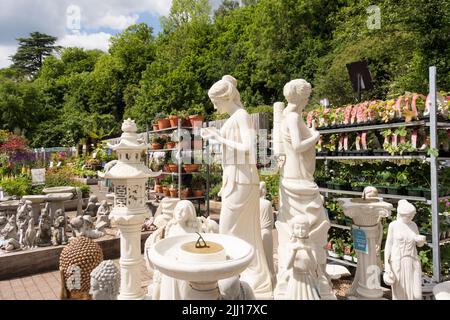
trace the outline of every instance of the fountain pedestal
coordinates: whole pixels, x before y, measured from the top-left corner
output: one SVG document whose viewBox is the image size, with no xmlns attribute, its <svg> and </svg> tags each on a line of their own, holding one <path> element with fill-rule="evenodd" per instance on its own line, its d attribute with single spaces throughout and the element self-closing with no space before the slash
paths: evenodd
<svg viewBox="0 0 450 320">
<path fill-rule="evenodd" d="M 176 279 L 188 281 L 189 283 L 183 299 L 188 300 L 216 300 L 221 296 L 218 287 L 218 280 L 229 278 L 237 275 L 246 269 L 253 259 L 254 253 L 253 247 L 247 242 L 236 237 L 222 234 L 201 234 L 206 242 L 217 244 L 224 249 L 210 253 L 206 252 L 204 253 L 186 252 L 182 247 L 193 241 L 195 242 L 198 238 L 198 234 L 192 234 L 170 237 L 160 241 L 150 248 L 148 252 L 148 257 L 150 260 L 160 272 L 168 276 Z"/>
<path fill-rule="evenodd" d="M 379 253 L 383 230 L 380 220 L 391 215 L 392 204 L 382 201 L 378 198 L 365 199 L 351 198 L 339 198 L 338 200 L 342 207 L 345 215 L 352 218 L 354 223 L 352 226 L 352 233 L 358 260 L 357 264 L 357 268 L 353 284 L 347 294 L 353 296 L 365 299 L 380 299 L 384 295 L 380 284 L 380 272 L 381 274 Z"/>
<path fill-rule="evenodd" d="M 49 214 L 52 222 L 54 219 L 56 210 L 61 209 L 64 213 L 65 211 L 64 202 L 73 198 L 73 193 L 50 193 L 45 197 L 45 201 L 49 202 Z"/>
</svg>

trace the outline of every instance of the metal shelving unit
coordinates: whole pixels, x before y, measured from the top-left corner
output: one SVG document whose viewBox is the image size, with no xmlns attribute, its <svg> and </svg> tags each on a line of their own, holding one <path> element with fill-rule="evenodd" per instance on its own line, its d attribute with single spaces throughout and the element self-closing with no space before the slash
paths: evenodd
<svg viewBox="0 0 450 320">
<path fill-rule="evenodd" d="M 325 160 L 325 165 L 328 160 L 336 161 L 351 160 L 362 160 L 366 161 L 375 160 L 382 160 L 386 161 L 393 160 L 412 160 L 416 159 L 430 162 L 431 192 L 431 200 L 424 197 L 416 197 L 401 195 L 381 194 L 380 197 L 391 199 L 402 199 L 425 202 L 431 205 L 432 217 L 432 242 L 426 244 L 432 248 L 433 256 L 433 274 L 432 281 L 437 282 L 441 282 L 441 269 L 440 246 L 446 244 L 450 243 L 450 239 L 440 240 L 439 225 L 439 199 L 450 199 L 450 195 L 443 197 L 439 197 L 438 182 L 438 161 L 450 160 L 448 157 L 437 157 L 432 154 L 431 156 L 419 155 L 391 156 L 317 156 L 316 160 Z M 436 107 L 436 67 L 430 67 L 429 72 L 429 88 L 431 104 L 429 119 L 425 119 L 411 122 L 399 122 L 382 124 L 356 125 L 332 129 L 333 128 L 317 129 L 321 134 L 332 134 L 350 132 L 364 131 L 385 129 L 398 127 L 425 126 L 429 127 L 430 137 L 430 149 L 437 149 L 438 145 L 437 136 L 437 128 L 450 128 L 450 122 L 438 122 Z M 327 196 L 330 193 L 338 194 L 355 195 L 360 196 L 361 192 L 323 188 L 318 189 Z M 345 260 L 328 257 L 329 260 L 349 265 L 353 265 Z M 351 230 L 351 227 L 337 224 L 331 224 L 332 227 Z"/>
<path fill-rule="evenodd" d="M 202 199 L 205 202 L 207 215 L 209 215 L 209 164 L 202 164 L 206 166 L 208 178 L 206 182 L 206 188 L 205 195 L 200 197 L 181 197 L 182 187 L 182 176 L 186 176 L 191 175 L 198 174 L 201 172 L 182 172 L 182 156 L 177 160 L 178 172 L 163 172 L 160 174 L 164 175 L 177 176 L 178 188 L 178 198 L 182 200 L 195 200 L 199 201 L 198 206 L 200 212 L 200 203 Z M 176 140 L 181 141 L 182 135 L 181 134 L 182 130 L 187 130 L 192 136 L 194 131 L 197 127 L 182 126 L 181 122 L 181 118 L 178 118 L 178 127 L 172 127 L 163 129 L 148 131 L 145 133 L 147 136 L 147 141 L 150 134 L 161 134 L 168 133 L 176 131 L 178 136 Z M 176 152 L 181 154 L 182 150 L 178 147 L 175 148 L 151 149 L 147 150 L 147 158 L 150 153 L 160 152 Z M 159 197 L 166 197 L 163 193 L 150 192 Z M 202 151 L 203 149 L 203 139 L 202 141 Z"/>
</svg>

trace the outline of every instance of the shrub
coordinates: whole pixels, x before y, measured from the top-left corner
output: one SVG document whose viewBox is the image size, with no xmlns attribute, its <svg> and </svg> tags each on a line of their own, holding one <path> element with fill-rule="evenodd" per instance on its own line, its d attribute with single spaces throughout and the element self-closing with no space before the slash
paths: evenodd
<svg viewBox="0 0 450 320">
<path fill-rule="evenodd" d="M 8 195 L 13 196 L 18 196 L 20 197 L 31 193 L 31 181 L 28 177 L 24 176 L 21 176 L 13 178 L 7 178 L 3 179 L 0 183 L 3 189 Z"/>
</svg>

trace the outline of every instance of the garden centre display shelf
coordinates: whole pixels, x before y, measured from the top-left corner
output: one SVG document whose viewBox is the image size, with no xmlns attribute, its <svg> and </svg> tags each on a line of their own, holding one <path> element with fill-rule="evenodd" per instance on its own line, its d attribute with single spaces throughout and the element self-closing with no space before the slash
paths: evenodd
<svg viewBox="0 0 450 320">
<path fill-rule="evenodd" d="M 199 174 L 201 172 L 183 172 L 182 165 L 182 161 L 178 161 L 178 168 L 177 172 L 161 172 L 162 175 L 176 176 L 178 183 L 178 198 L 184 200 L 198 201 L 198 212 L 200 212 L 200 203 L 205 201 L 206 209 L 206 214 L 209 215 L 209 182 L 207 178 L 206 184 L 206 188 L 205 195 L 200 197 L 182 197 L 182 185 L 181 178 L 182 176 Z M 194 130 L 198 129 L 198 127 L 186 126 L 182 126 L 181 121 L 181 117 L 178 120 L 178 126 L 144 132 L 147 137 L 147 141 L 149 141 L 149 136 L 163 134 L 172 133 L 176 131 L 178 134 L 178 141 L 180 141 L 181 135 L 181 131 L 185 130 L 190 132 L 191 136 L 194 134 Z M 164 148 L 160 149 L 148 149 L 147 156 L 153 153 L 160 152 L 171 152 L 175 151 L 179 152 L 183 151 L 178 148 Z M 166 196 L 162 193 L 158 193 L 152 190 L 149 190 L 149 193 L 161 198 Z M 207 175 L 209 176 L 209 164 L 202 164 L 206 165 L 207 171 Z M 203 146 L 203 139 L 202 144 Z"/>
<path fill-rule="evenodd" d="M 339 263 L 340 264 L 346 265 L 348 266 L 355 267 L 356 269 L 357 265 L 357 264 L 353 262 L 348 261 L 343 259 L 331 257 L 332 256 L 328 256 L 328 260 Z"/>
<path fill-rule="evenodd" d="M 450 243 L 450 239 L 439 239 L 439 199 L 449 199 L 450 195 L 439 197 L 438 182 L 438 161 L 450 160 L 446 157 L 441 157 L 421 155 L 387 156 L 338 156 L 317 156 L 316 160 L 324 160 L 326 165 L 327 161 L 361 160 L 365 161 L 376 160 L 409 160 L 420 159 L 430 162 L 431 192 L 431 200 L 424 197 L 414 197 L 403 195 L 380 194 L 380 197 L 396 200 L 403 199 L 414 201 L 421 201 L 431 205 L 432 219 L 432 230 L 431 228 L 432 241 L 426 244 L 432 248 L 433 270 L 432 282 L 441 282 L 441 269 L 440 246 L 446 244 Z M 332 134 L 385 129 L 399 127 L 428 127 L 430 134 L 430 148 L 437 149 L 437 129 L 443 129 L 450 128 L 450 121 L 438 121 L 438 116 L 436 110 L 436 67 L 430 67 L 429 88 L 431 101 L 430 116 L 425 119 L 409 122 L 397 122 L 381 124 L 358 124 L 350 126 L 342 126 L 338 128 L 316 128 L 322 134 Z M 318 189 L 327 196 L 330 194 L 343 194 L 361 196 L 361 192 L 323 188 Z M 332 257 L 328 257 L 329 260 L 352 266 L 350 262 Z M 332 223 L 332 227 L 351 230 L 351 227 Z"/>
</svg>

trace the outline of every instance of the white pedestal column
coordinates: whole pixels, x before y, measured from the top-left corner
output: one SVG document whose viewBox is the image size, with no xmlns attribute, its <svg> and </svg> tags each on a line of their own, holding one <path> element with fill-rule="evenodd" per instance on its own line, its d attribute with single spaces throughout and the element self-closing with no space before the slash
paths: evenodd
<svg viewBox="0 0 450 320">
<path fill-rule="evenodd" d="M 121 233 L 120 240 L 120 254 L 121 252 L 120 262 L 121 282 L 120 293 L 118 297 L 119 300 L 137 300 L 146 298 L 141 286 L 141 228 L 146 216 L 145 214 L 138 214 L 140 215 L 120 216 L 111 216 L 112 220 L 116 223 Z"/>
<path fill-rule="evenodd" d="M 365 232 L 368 249 L 368 253 L 357 251 L 357 271 L 355 275 L 354 281 L 349 293 L 355 295 L 368 299 L 377 299 L 382 298 L 383 294 L 380 282 L 380 270 L 377 255 L 377 245 L 380 234 L 380 230 L 378 225 L 370 227 L 361 227 L 353 224 L 353 228 L 360 229 Z"/>
</svg>

